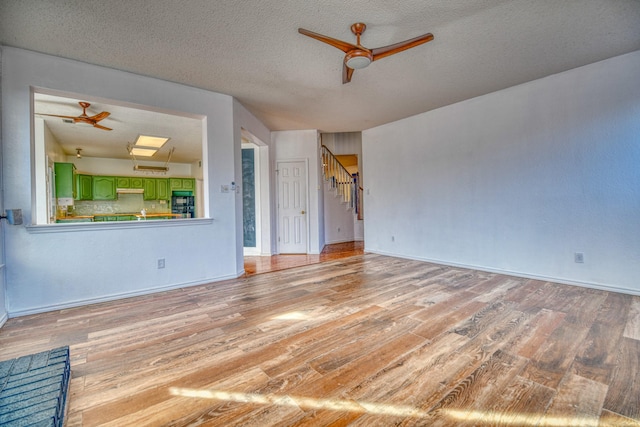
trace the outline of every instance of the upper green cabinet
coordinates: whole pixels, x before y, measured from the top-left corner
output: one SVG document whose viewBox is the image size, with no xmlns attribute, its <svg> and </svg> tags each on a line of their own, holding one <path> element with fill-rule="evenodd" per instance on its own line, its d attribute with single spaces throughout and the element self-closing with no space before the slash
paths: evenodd
<svg viewBox="0 0 640 427">
<path fill-rule="evenodd" d="M 122 188 L 127 189 L 131 188 L 131 178 L 129 177 L 116 177 L 116 187 L 118 188 Z"/>
<path fill-rule="evenodd" d="M 146 200 L 169 200 L 171 196 L 169 189 L 169 178 L 144 178 L 143 181 L 144 194 L 143 199 Z"/>
<path fill-rule="evenodd" d="M 192 178 L 169 178 L 171 191 L 194 191 L 195 187 L 195 180 Z"/>
<path fill-rule="evenodd" d="M 143 178 L 141 177 L 131 177 L 130 180 L 130 187 L 128 188 L 137 189 L 143 189 Z"/>
<path fill-rule="evenodd" d="M 93 178 L 91 175 L 81 174 L 76 174 L 76 200 L 93 200 Z"/>
<path fill-rule="evenodd" d="M 58 205 L 73 205 L 73 201 L 76 197 L 76 184 L 75 177 L 76 169 L 74 163 L 54 163 L 55 183 L 55 188 L 57 201 Z"/>
<path fill-rule="evenodd" d="M 156 179 L 154 178 L 144 178 L 143 181 L 143 190 L 144 188 L 143 199 L 146 200 L 157 200 L 156 193 Z"/>
<path fill-rule="evenodd" d="M 117 176 L 116 179 L 116 188 L 131 189 L 143 189 L 143 177 L 129 177 Z"/>
<path fill-rule="evenodd" d="M 195 188 L 195 180 L 191 178 L 152 178 L 117 176 L 105 176 L 81 174 L 76 174 L 74 163 L 55 163 L 55 181 L 56 195 L 59 205 L 72 205 L 74 200 L 117 200 L 117 189 L 132 189 L 143 190 L 143 200 L 170 200 L 173 191 L 188 191 L 193 192 Z"/>
<path fill-rule="evenodd" d="M 157 200 L 170 200 L 171 196 L 169 188 L 169 180 L 166 178 L 157 178 L 156 181 L 156 194 Z"/>
<path fill-rule="evenodd" d="M 116 177 L 98 176 L 93 176 L 93 200 L 117 200 L 116 185 Z"/>
</svg>

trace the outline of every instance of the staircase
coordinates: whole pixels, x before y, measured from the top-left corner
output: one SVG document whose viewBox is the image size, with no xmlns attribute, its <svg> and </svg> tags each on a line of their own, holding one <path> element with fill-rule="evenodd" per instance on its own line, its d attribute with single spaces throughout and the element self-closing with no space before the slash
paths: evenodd
<svg viewBox="0 0 640 427">
<path fill-rule="evenodd" d="M 335 189 L 338 195 L 349 209 L 354 209 L 358 220 L 363 220 L 362 200 L 363 190 L 359 183 L 359 174 L 351 175 L 346 169 L 338 160 L 334 154 L 323 144 L 321 150 L 323 178 L 329 184 L 332 189 Z"/>
</svg>

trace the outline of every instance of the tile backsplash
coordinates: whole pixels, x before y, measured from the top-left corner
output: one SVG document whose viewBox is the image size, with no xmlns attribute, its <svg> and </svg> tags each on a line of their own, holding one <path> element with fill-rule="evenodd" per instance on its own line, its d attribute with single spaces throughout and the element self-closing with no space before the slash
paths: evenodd
<svg viewBox="0 0 640 427">
<path fill-rule="evenodd" d="M 144 208 L 147 213 L 171 213 L 170 202 L 163 200 L 145 201 L 142 194 L 119 194 L 117 200 L 109 201 L 90 200 L 86 201 L 75 201 L 75 205 L 69 209 L 69 213 L 77 215 L 107 214 L 114 213 L 138 213 Z"/>
</svg>

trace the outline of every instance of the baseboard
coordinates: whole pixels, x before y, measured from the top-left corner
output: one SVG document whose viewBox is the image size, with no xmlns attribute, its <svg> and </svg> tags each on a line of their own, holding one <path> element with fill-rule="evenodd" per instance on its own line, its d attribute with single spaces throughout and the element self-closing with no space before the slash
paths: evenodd
<svg viewBox="0 0 640 427">
<path fill-rule="evenodd" d="M 0 318 L 0 328 L 7 322 L 8 318 L 9 318 L 8 313 L 3 313 L 5 314 L 1 317 Z"/>
<path fill-rule="evenodd" d="M 132 292 L 126 292 L 95 298 L 85 299 L 39 307 L 14 311 L 8 313 L 8 317 L 11 318 L 53 311 L 88 305 L 118 300 L 167 291 L 177 289 L 208 284 L 240 277 L 241 276 L 233 275 L 223 276 L 215 278 L 211 278 L 204 280 L 168 285 L 160 287 L 149 288 Z"/>
<path fill-rule="evenodd" d="M 442 265 L 481 271 L 506 275 L 517 277 L 569 285 L 601 290 L 632 295 L 640 295 L 640 290 L 634 289 L 624 288 L 593 282 L 584 282 L 527 273 L 501 269 L 450 262 L 439 260 L 426 258 L 409 256 L 381 251 L 372 250 L 365 247 L 365 252 L 387 256 L 426 262 Z"/>
</svg>

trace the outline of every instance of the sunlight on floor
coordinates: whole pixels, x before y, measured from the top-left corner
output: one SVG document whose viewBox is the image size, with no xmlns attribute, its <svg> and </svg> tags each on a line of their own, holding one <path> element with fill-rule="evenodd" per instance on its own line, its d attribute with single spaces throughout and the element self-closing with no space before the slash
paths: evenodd
<svg viewBox="0 0 640 427">
<path fill-rule="evenodd" d="M 490 412 L 456 409 L 441 409 L 432 413 L 409 406 L 356 401 L 337 399 L 320 399 L 282 395 L 245 393 L 216 390 L 204 390 L 173 387 L 169 390 L 172 395 L 177 396 L 216 400 L 230 402 L 297 407 L 305 409 L 319 409 L 349 412 L 355 412 L 389 416 L 422 418 L 426 418 L 437 414 L 461 422 L 472 423 L 476 425 L 533 426 L 564 427 L 573 426 L 598 427 L 598 418 L 592 417 L 572 417 L 560 416 L 556 417 L 533 413 L 527 414 Z"/>
<path fill-rule="evenodd" d="M 450 418 L 460 421 L 475 423 L 475 425 L 489 425 L 522 426 L 565 427 L 573 426 L 592 427 L 596 427 L 600 424 L 598 418 L 590 417 L 545 416 L 544 414 L 528 414 L 488 412 L 457 409 L 442 409 L 441 412 Z"/>
<path fill-rule="evenodd" d="M 214 390 L 199 390 L 173 387 L 169 389 L 171 394 L 177 396 L 212 399 L 233 402 L 288 406 L 298 407 L 308 409 L 320 409 L 340 411 L 368 413 L 379 415 L 387 415 L 405 417 L 425 417 L 428 413 L 409 406 L 395 405 L 335 399 L 319 399 L 281 395 L 243 393 Z"/>
<path fill-rule="evenodd" d="M 294 312 L 290 312 L 279 315 L 272 318 L 274 320 L 306 320 L 310 318 L 309 314 L 300 311 L 296 311 Z"/>
</svg>

